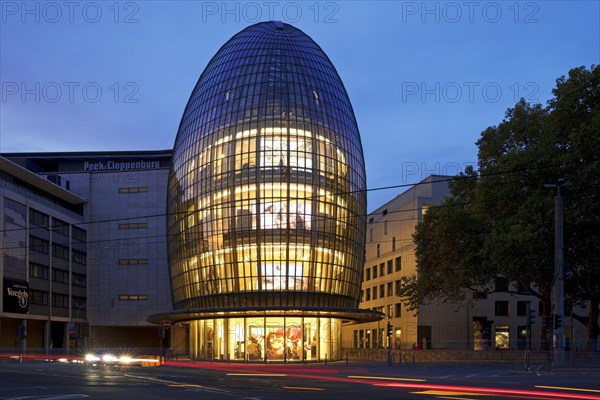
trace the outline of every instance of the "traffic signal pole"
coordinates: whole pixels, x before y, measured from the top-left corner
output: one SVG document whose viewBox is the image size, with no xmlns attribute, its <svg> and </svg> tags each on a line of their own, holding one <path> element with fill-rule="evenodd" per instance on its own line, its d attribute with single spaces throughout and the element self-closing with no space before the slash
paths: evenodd
<svg viewBox="0 0 600 400">
<path fill-rule="evenodd" d="M 531 309 L 530 302 L 527 302 L 526 309 L 526 341 L 525 364 L 525 370 L 530 372 L 530 359 L 532 335 L 532 326 L 535 322 L 535 311 Z"/>
<path fill-rule="evenodd" d="M 388 351 L 387 353 L 388 365 L 392 365 L 391 352 L 391 340 L 393 328 L 390 322 L 388 320 L 387 326 L 387 330 L 386 328 L 388 341 L 387 345 Z"/>
<path fill-rule="evenodd" d="M 548 184 L 544 187 L 557 189 L 557 194 L 555 198 L 555 275 L 553 291 L 553 305 L 552 307 L 556 322 L 555 330 L 554 359 L 555 366 L 564 366 L 565 362 L 565 340 L 563 323 L 564 319 L 564 275 L 563 260 L 564 256 L 563 251 L 563 200 L 560 188 L 572 185 L 565 182 L 564 178 L 560 178 L 556 184 Z"/>
</svg>

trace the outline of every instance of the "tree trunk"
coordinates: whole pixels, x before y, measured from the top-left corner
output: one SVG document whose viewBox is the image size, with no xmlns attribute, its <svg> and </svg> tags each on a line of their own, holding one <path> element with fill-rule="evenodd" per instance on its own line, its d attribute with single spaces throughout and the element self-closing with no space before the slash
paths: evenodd
<svg viewBox="0 0 600 400">
<path fill-rule="evenodd" d="M 598 351 L 598 338 L 600 334 L 600 327 L 598 321 L 600 314 L 598 307 L 600 303 L 600 298 L 591 298 L 590 309 L 587 326 L 588 331 L 587 350 L 594 351 Z"/>
</svg>

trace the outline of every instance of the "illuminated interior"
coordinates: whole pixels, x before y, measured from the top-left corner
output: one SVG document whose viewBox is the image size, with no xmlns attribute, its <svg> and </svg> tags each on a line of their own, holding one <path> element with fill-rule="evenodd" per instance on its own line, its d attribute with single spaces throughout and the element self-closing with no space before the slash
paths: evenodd
<svg viewBox="0 0 600 400">
<path fill-rule="evenodd" d="M 336 339 L 341 328 L 340 320 L 331 318 L 313 318 L 309 317 L 299 318 L 290 317 L 286 318 L 273 318 L 249 317 L 193 321 L 190 325 L 191 336 L 198 338 L 193 344 L 193 351 L 202 359 L 216 359 L 240 361 L 315 361 L 327 359 L 335 359 L 339 344 Z"/>
<path fill-rule="evenodd" d="M 191 321 L 192 341 L 197 355 L 208 350 L 207 328 L 212 325 L 211 356 L 246 354 L 252 337 L 259 335 L 264 341 L 272 331 L 289 341 L 298 342 L 312 336 L 320 343 L 322 326 L 336 326 L 347 319 L 373 318 L 374 314 L 358 309 L 365 238 L 366 200 L 366 178 L 359 132 L 347 94 L 334 67 L 318 45 L 298 29 L 286 24 L 281 27 L 269 22 L 250 26 L 228 41 L 210 62 L 193 91 L 181 121 L 174 148 L 168 193 L 168 244 L 174 314 L 165 318 Z M 321 344 L 316 358 L 333 355 L 332 338 L 327 346 Z M 306 356 L 295 348 L 291 360 Z M 251 329 L 252 318 L 261 319 L 262 323 Z M 262 359 L 272 359 L 269 354 L 263 345 Z M 236 350 L 235 343 L 243 343 L 244 350 Z"/>
</svg>

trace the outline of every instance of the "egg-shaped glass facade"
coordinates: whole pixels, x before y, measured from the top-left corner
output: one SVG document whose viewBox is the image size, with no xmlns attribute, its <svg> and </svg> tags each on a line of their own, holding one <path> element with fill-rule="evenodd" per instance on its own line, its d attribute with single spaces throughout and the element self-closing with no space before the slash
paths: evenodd
<svg viewBox="0 0 600 400">
<path fill-rule="evenodd" d="M 295 318 L 299 336 L 308 337 L 305 318 L 314 318 L 312 327 L 331 326 L 344 319 L 357 320 L 380 316 L 358 309 L 365 240 L 366 196 L 365 166 L 358 128 L 347 93 L 331 61 L 311 38 L 295 27 L 277 22 L 266 22 L 250 26 L 234 36 L 216 53 L 198 80 L 184 112 L 175 142 L 168 191 L 168 244 L 172 294 L 175 319 L 211 321 L 196 326 L 193 331 L 217 333 L 216 318 L 237 318 L 247 347 L 250 336 L 247 318 L 261 318 L 260 330 L 264 341 L 269 333 L 269 318 Z M 289 321 L 282 320 L 274 331 L 290 333 Z M 226 331 L 236 331 L 230 325 Z"/>
</svg>

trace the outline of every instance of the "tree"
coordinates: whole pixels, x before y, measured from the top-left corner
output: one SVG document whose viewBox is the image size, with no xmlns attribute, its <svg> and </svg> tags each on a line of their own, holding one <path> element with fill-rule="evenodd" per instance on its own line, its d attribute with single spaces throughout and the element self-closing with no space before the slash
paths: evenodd
<svg viewBox="0 0 600 400">
<path fill-rule="evenodd" d="M 479 169 L 478 174 L 471 166 L 450 185 L 451 196 L 439 206 L 430 208 L 418 225 L 414 234 L 417 262 L 417 275 L 404 279 L 405 286 L 400 294 L 405 304 L 413 309 L 435 298 L 455 302 L 463 300 L 468 292 L 489 290 L 489 283 L 498 275 L 517 282 L 542 301 L 544 314 L 550 315 L 550 299 L 554 273 L 554 192 L 544 188 L 544 184 L 556 182 L 558 178 L 565 178 L 574 185 L 565 194 L 565 260 L 568 267 L 566 286 L 569 304 L 591 303 L 589 316 L 574 316 L 577 320 L 587 323 L 591 346 L 600 331 L 598 324 L 598 306 L 600 302 L 600 263 L 598 251 L 600 244 L 600 146 L 600 68 L 592 66 L 590 70 L 582 67 L 571 70 L 568 78 L 560 77 L 547 107 L 522 101 L 507 111 L 501 124 L 485 129 L 477 142 Z"/>
</svg>

